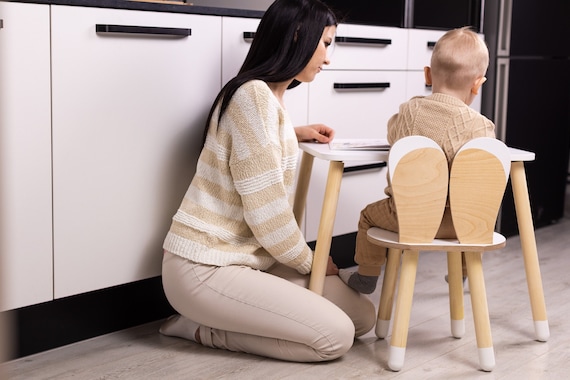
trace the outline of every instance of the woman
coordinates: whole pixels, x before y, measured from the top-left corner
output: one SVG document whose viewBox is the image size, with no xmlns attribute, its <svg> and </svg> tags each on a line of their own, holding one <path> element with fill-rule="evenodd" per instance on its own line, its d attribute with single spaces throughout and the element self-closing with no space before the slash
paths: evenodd
<svg viewBox="0 0 570 380">
<path fill-rule="evenodd" d="M 310 82 L 328 61 L 327 48 L 333 40 L 337 22 L 333 13 L 319 0 L 277 0 L 267 10 L 261 21 L 249 52 L 239 73 L 222 90 L 215 101 L 207 121 L 204 144 L 193 180 L 176 215 L 164 243 L 163 284 L 170 303 L 180 314 L 169 318 L 161 328 L 161 334 L 189 339 L 206 346 L 256 354 L 289 361 L 308 362 L 331 360 L 343 355 L 352 345 L 354 338 L 368 332 L 375 323 L 374 307 L 368 299 L 347 287 L 337 275 L 338 270 L 330 260 L 323 297 L 306 289 L 313 256 L 295 220 L 292 209 L 292 199 L 298 154 L 298 141 L 314 140 L 327 143 L 333 136 L 333 130 L 322 124 L 293 128 L 282 101 L 285 90 L 301 82 Z"/>
</svg>

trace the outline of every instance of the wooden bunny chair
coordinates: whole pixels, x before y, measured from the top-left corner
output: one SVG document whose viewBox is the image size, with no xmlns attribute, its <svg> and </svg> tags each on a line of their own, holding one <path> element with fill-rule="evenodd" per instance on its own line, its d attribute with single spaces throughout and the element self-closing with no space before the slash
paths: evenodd
<svg viewBox="0 0 570 380">
<path fill-rule="evenodd" d="M 368 239 L 372 243 L 388 249 L 388 258 L 385 271 L 376 327 L 376 335 L 381 338 L 387 337 L 399 268 L 400 274 L 388 364 L 390 369 L 398 371 L 403 367 L 418 260 L 420 251 L 447 251 L 452 329 L 453 336 L 460 337 L 464 334 L 463 301 L 462 254 L 465 255 L 468 274 L 480 365 L 483 370 L 491 371 L 495 364 L 481 260 L 482 252 L 499 249 L 505 246 L 506 238 L 493 231 L 509 174 L 510 160 L 508 149 L 501 141 L 490 138 L 477 138 L 464 145 L 455 157 L 449 174 L 447 160 L 441 148 L 432 140 L 419 136 L 410 136 L 397 141 L 391 149 L 388 164 L 394 200 L 398 216 L 399 234 L 374 227 L 368 230 Z M 448 194 L 452 218 L 458 239 L 434 239 L 442 219 Z"/>
</svg>

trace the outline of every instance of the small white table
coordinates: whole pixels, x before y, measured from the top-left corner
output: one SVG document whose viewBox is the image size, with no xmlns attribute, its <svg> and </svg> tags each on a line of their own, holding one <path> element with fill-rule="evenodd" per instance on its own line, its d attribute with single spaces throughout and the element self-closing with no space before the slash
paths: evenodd
<svg viewBox="0 0 570 380">
<path fill-rule="evenodd" d="M 300 148 L 303 152 L 299 170 L 299 175 L 294 204 L 294 211 L 299 225 L 304 211 L 314 157 L 329 161 L 329 169 L 318 231 L 314 257 L 309 285 L 309 289 L 322 295 L 325 280 L 327 264 L 332 238 L 335 217 L 345 161 L 388 161 L 388 151 L 355 151 L 331 150 L 327 144 L 313 143 L 299 143 Z M 509 148 L 511 153 L 511 169 L 510 176 L 513 193 L 518 226 L 529 294 L 535 329 L 536 340 L 546 341 L 550 335 L 535 237 L 524 166 L 524 161 L 534 161 L 535 153 L 514 148 Z"/>
</svg>

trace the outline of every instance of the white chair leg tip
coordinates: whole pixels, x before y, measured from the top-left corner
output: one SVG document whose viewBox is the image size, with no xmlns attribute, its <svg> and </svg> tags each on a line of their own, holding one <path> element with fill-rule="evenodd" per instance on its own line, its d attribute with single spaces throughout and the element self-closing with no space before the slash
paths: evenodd
<svg viewBox="0 0 570 380">
<path fill-rule="evenodd" d="M 536 340 L 543 342 L 545 342 L 549 339 L 550 335 L 549 327 L 548 322 L 547 320 L 543 321 L 536 321 L 534 322 L 535 330 Z"/>
<path fill-rule="evenodd" d="M 465 320 L 451 320 L 451 328 L 452 336 L 456 338 L 461 338 L 464 336 L 465 332 Z"/>
<path fill-rule="evenodd" d="M 479 358 L 479 362 L 482 370 L 488 372 L 492 371 L 494 369 L 495 365 L 495 358 L 494 351 L 493 347 L 489 347 L 487 348 L 479 348 L 478 350 Z"/>
<path fill-rule="evenodd" d="M 389 320 L 382 320 L 378 319 L 376 323 L 375 332 L 376 336 L 381 339 L 385 339 L 388 334 L 388 333 L 390 322 Z"/>
<path fill-rule="evenodd" d="M 406 347 L 402 347 L 390 346 L 388 366 L 391 370 L 397 372 L 401 370 L 403 367 Z"/>
</svg>

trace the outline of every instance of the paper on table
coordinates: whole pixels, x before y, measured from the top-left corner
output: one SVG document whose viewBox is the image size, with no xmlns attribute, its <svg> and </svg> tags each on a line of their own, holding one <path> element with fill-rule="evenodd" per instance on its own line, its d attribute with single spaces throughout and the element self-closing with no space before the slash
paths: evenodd
<svg viewBox="0 0 570 380">
<path fill-rule="evenodd" d="M 329 148 L 333 150 L 389 150 L 390 146 L 387 139 L 373 139 L 357 138 L 355 139 L 335 139 L 329 143 Z"/>
</svg>

